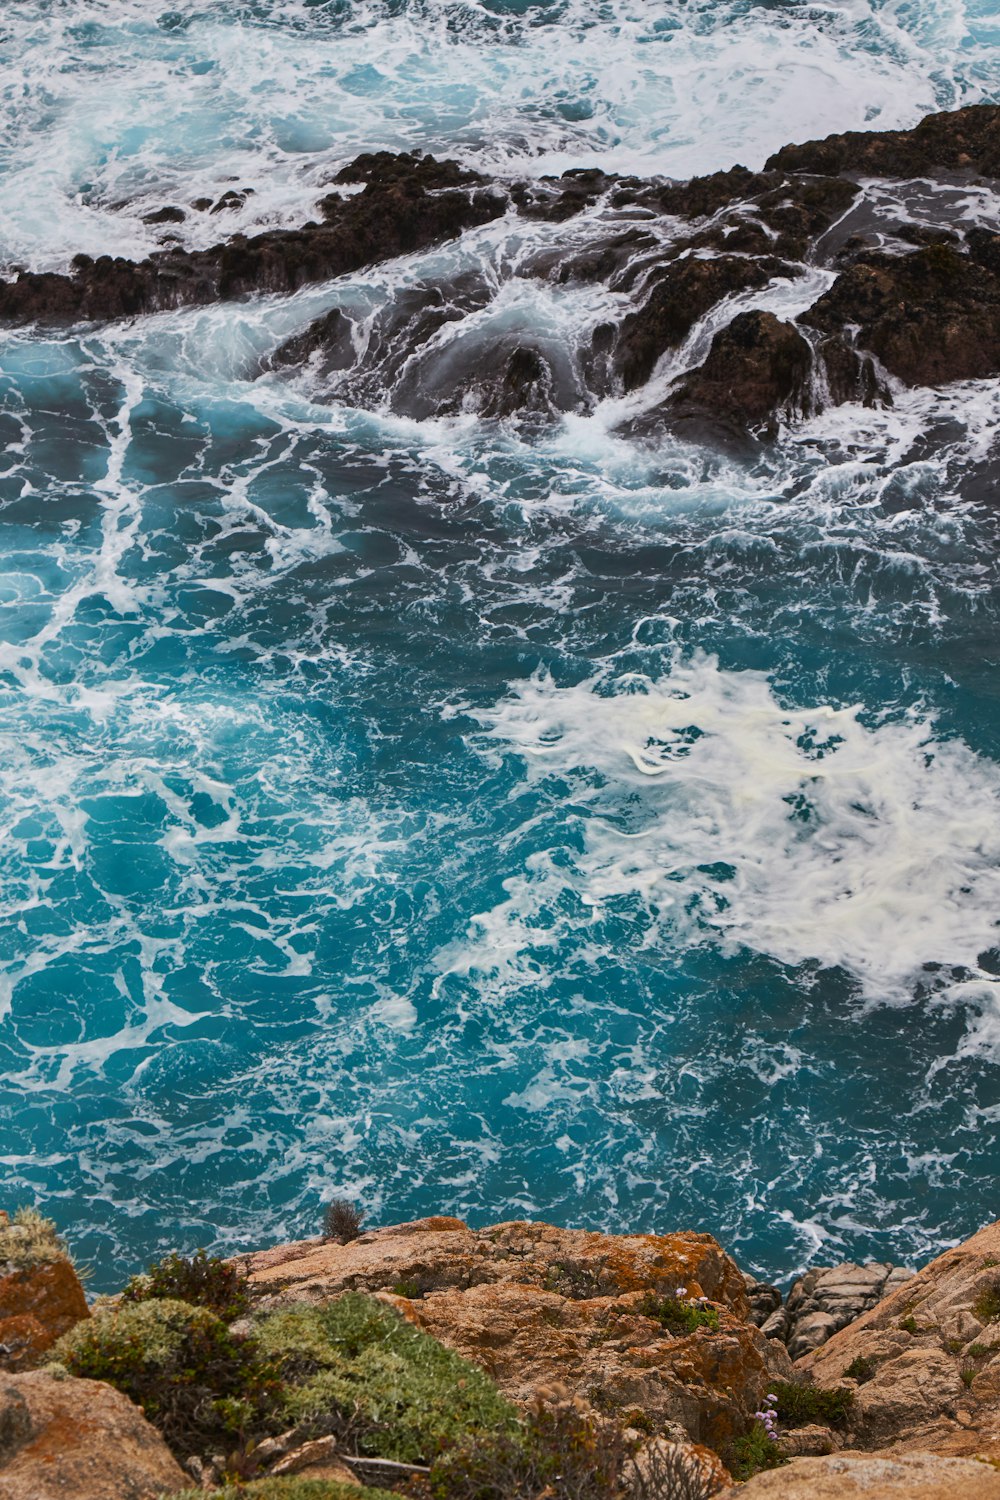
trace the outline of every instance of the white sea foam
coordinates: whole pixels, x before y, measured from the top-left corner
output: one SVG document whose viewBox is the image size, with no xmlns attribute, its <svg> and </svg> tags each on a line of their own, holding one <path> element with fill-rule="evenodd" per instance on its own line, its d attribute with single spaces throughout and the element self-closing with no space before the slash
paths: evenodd
<svg viewBox="0 0 1000 1500">
<path fill-rule="evenodd" d="M 977 1003 L 990 981 L 978 968 L 978 957 L 997 943 L 1000 905 L 1000 770 L 957 740 L 941 741 L 917 712 L 871 726 L 858 707 L 789 707 L 763 673 L 726 671 L 710 656 L 694 655 L 657 682 L 631 674 L 558 687 L 543 673 L 516 687 L 493 711 L 479 714 L 491 752 L 513 750 L 523 758 L 528 779 L 560 785 L 570 807 L 562 834 L 572 846 L 570 826 L 580 826 L 584 846 L 570 858 L 536 857 L 520 878 L 507 882 L 508 902 L 478 917 L 462 963 L 489 971 L 530 949 L 551 947 L 570 908 L 600 916 L 617 903 L 640 903 L 653 923 L 648 941 L 697 946 L 708 938 L 761 952 L 788 965 L 842 966 L 855 976 L 867 1001 L 901 1002 L 910 998 L 926 964 L 963 967 L 978 979 Z M 535 927 L 539 911 L 564 914 Z"/>
<path fill-rule="evenodd" d="M 6 10 L 0 42 L 5 64 L 5 116 L 0 131 L 0 232 L 5 256 L 41 268 L 64 264 L 75 252 L 142 254 L 173 233 L 192 245 L 213 243 L 224 232 L 303 220 L 329 176 L 361 150 L 382 148 L 447 150 L 492 171 L 540 173 L 598 161 L 605 169 L 688 175 L 742 161 L 754 167 L 785 141 L 842 129 L 912 124 L 923 112 L 988 97 L 1000 77 L 988 19 L 972 18 L 961 0 L 849 0 L 840 4 L 755 6 L 740 0 L 701 0 L 680 8 L 670 0 L 616 0 L 597 8 L 585 0 L 566 0 L 554 18 L 530 6 L 524 15 L 444 0 L 414 0 L 406 6 L 363 0 L 345 18 L 310 6 L 214 7 L 181 0 L 159 20 L 142 0 L 32 0 Z M 190 210 L 191 203 L 243 185 L 256 190 L 241 209 L 218 216 Z M 141 216 L 172 201 L 189 210 L 186 223 L 153 228 Z"/>
</svg>

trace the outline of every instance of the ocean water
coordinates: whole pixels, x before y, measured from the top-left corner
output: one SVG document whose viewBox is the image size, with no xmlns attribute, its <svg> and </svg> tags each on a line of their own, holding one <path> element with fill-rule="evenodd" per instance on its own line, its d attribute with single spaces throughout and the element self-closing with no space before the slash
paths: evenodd
<svg viewBox="0 0 1000 1500">
<path fill-rule="evenodd" d="M 167 1247 L 245 1248 L 316 1230 L 323 1199 L 347 1193 L 377 1222 L 450 1211 L 480 1223 L 522 1215 L 610 1230 L 709 1229 L 748 1267 L 775 1277 L 843 1257 L 924 1258 L 1000 1213 L 1000 767 L 997 383 L 900 394 L 891 412 L 842 408 L 800 426 L 754 462 L 615 435 L 626 401 L 533 434 L 475 416 L 423 416 L 417 395 L 525 326 L 566 350 L 617 307 L 610 291 L 531 282 L 517 268 L 555 240 L 599 234 L 599 214 L 562 226 L 494 223 L 455 244 L 296 295 L 58 334 L 0 331 L 0 1157 L 4 1202 L 37 1201 L 109 1286 Z M 930 109 L 1000 98 L 1000 34 L 987 0 L 748 4 L 748 0 L 273 1 L 269 3 L 23 0 L 0 17 L 0 262 L 62 270 L 75 252 L 145 254 L 171 232 L 188 244 L 307 218 L 322 185 L 362 149 L 422 147 L 507 176 L 584 166 L 689 176 L 836 129 L 909 125 Z M 377 322 L 414 288 L 463 275 L 489 288 L 440 350 L 405 374 L 416 397 L 366 410 L 325 398 L 308 372 L 255 379 L 262 355 L 335 305 Z M 239 211 L 153 228 L 144 214 L 253 186 Z M 796 311 L 817 289 L 784 283 L 746 300 Z M 993 220 L 987 192 L 960 211 Z"/>
</svg>

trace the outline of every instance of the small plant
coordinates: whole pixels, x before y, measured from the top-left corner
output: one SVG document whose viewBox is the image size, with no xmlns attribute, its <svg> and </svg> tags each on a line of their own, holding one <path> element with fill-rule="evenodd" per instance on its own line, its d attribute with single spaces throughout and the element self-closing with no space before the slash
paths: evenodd
<svg viewBox="0 0 1000 1500">
<path fill-rule="evenodd" d="M 985 1325 L 993 1322 L 1000 1318 L 1000 1287 L 994 1286 L 989 1286 L 982 1289 L 973 1304 L 971 1310 L 975 1318 L 981 1323 Z"/>
<path fill-rule="evenodd" d="M 908 1333 L 914 1335 L 918 1333 L 918 1326 L 915 1318 L 912 1314 L 900 1319 L 899 1326 L 900 1330 Z"/>
<path fill-rule="evenodd" d="M 430 1489 L 435 1500 L 534 1500 L 543 1494 L 553 1500 L 616 1500 L 622 1492 L 622 1478 L 627 1452 L 619 1430 L 599 1424 L 572 1402 L 536 1408 L 513 1429 L 482 1435 L 443 1454 L 431 1468 Z"/>
<path fill-rule="evenodd" d="M 145 1275 L 133 1277 L 122 1292 L 122 1300 L 130 1304 L 155 1299 L 171 1299 L 210 1309 L 225 1322 L 232 1322 L 246 1314 L 251 1306 L 248 1278 L 234 1266 L 221 1258 L 209 1255 L 204 1249 L 199 1249 L 191 1258 L 172 1253 L 151 1266 Z"/>
<path fill-rule="evenodd" d="M 679 1336 L 688 1335 L 703 1327 L 715 1332 L 721 1327 L 718 1310 L 696 1301 L 682 1300 L 680 1295 L 672 1297 L 658 1297 L 650 1292 L 637 1304 L 636 1311 L 642 1315 L 658 1322 L 669 1331 Z"/>
<path fill-rule="evenodd" d="M 357 1239 L 360 1233 L 364 1215 L 348 1200 L 338 1197 L 325 1206 L 323 1218 L 323 1232 L 326 1239 L 345 1244 Z"/>
<path fill-rule="evenodd" d="M 856 1380 L 860 1384 L 868 1382 L 874 1377 L 877 1369 L 877 1363 L 874 1358 L 863 1356 L 857 1356 L 847 1367 L 844 1372 L 844 1377 Z"/>
<path fill-rule="evenodd" d="M 747 1480 L 760 1471 L 777 1467 L 787 1461 L 777 1444 L 777 1419 L 776 1415 L 777 1395 L 772 1392 L 765 1397 L 759 1410 L 755 1413 L 752 1427 L 748 1433 L 734 1442 L 728 1465 L 734 1477 L 739 1481 Z"/>
<path fill-rule="evenodd" d="M 970 1388 L 974 1381 L 978 1372 L 974 1367 L 965 1367 L 960 1370 L 960 1377 L 966 1388 Z"/>
<path fill-rule="evenodd" d="M 964 1347 L 964 1340 L 957 1338 L 949 1338 L 945 1340 L 945 1346 L 949 1353 L 958 1355 Z"/>
<path fill-rule="evenodd" d="M 967 1351 L 969 1356 L 976 1359 L 983 1358 L 993 1353 L 998 1346 L 994 1345 L 987 1345 L 977 1342 L 971 1345 Z"/>
<path fill-rule="evenodd" d="M 846 1425 L 855 1398 L 852 1390 L 846 1387 L 828 1389 L 795 1382 L 776 1382 L 772 1387 L 775 1397 L 775 1412 L 780 1421 L 787 1427 L 796 1427 L 814 1423 L 838 1427 Z"/>
</svg>

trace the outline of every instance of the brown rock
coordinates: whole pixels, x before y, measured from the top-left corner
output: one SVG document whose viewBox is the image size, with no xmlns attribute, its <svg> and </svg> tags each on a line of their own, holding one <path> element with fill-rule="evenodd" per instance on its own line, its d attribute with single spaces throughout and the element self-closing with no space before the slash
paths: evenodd
<svg viewBox="0 0 1000 1500">
<path fill-rule="evenodd" d="M 1000 1223 L 989 1225 L 970 1240 L 940 1256 L 872 1309 L 797 1362 L 796 1371 L 826 1388 L 854 1377 L 859 1381 L 849 1429 L 849 1445 L 854 1448 L 929 1449 L 952 1455 L 982 1454 L 1000 1459 Z"/>
<path fill-rule="evenodd" d="M 352 1470 L 337 1457 L 337 1442 L 334 1436 L 325 1436 L 303 1444 L 295 1448 L 280 1459 L 269 1472 L 277 1476 L 298 1474 L 307 1470 L 310 1478 L 319 1477 L 354 1485 L 360 1484 Z"/>
<path fill-rule="evenodd" d="M 889 372 L 909 385 L 931 385 L 955 380 L 986 377 L 1000 373 L 1000 279 L 989 262 L 996 254 L 993 235 L 972 243 L 975 254 L 961 254 L 949 245 L 937 244 L 900 257 L 873 251 L 859 258 L 801 318 L 800 322 L 836 335 L 847 325 L 856 326 L 858 347 L 875 354 Z"/>
<path fill-rule="evenodd" d="M 796 1459 L 786 1466 L 759 1474 L 732 1493 L 741 1500 L 855 1500 L 954 1500 L 1000 1500 L 1000 1473 L 987 1465 L 971 1460 L 946 1458 L 933 1454 L 917 1452 L 892 1458 L 850 1454 Z"/>
<path fill-rule="evenodd" d="M 742 1275 L 712 1238 L 698 1234 L 611 1236 L 518 1221 L 474 1232 L 458 1220 L 432 1220 L 370 1232 L 344 1246 L 314 1240 L 248 1258 L 251 1284 L 267 1306 L 306 1299 L 323 1300 L 351 1288 L 381 1295 L 418 1326 L 487 1370 L 505 1393 L 526 1405 L 542 1386 L 559 1386 L 626 1422 L 634 1412 L 660 1432 L 677 1423 L 696 1441 L 719 1449 L 745 1431 L 769 1381 L 767 1340 L 746 1320 L 748 1308 Z M 686 1298 L 710 1297 L 720 1318 L 717 1331 L 703 1326 L 681 1337 L 639 1310 L 647 1297 L 674 1297 L 680 1288 Z"/>
<path fill-rule="evenodd" d="M 60 1336 L 89 1315 L 85 1294 L 75 1270 L 69 1260 L 60 1258 L 32 1266 L 15 1268 L 0 1277 L 0 1368 L 20 1368 L 35 1360 L 53 1345 Z"/>
<path fill-rule="evenodd" d="M 780 417 L 808 414 L 812 404 L 809 386 L 812 363 L 811 347 L 797 330 L 768 311 L 750 311 L 738 315 L 714 337 L 706 362 L 688 374 L 671 396 L 669 403 L 673 424 L 681 430 L 704 425 L 737 435 L 748 428 L 751 434 L 774 437 Z"/>
<path fill-rule="evenodd" d="M 738 1319 L 746 1319 L 748 1306 L 743 1278 L 734 1263 L 710 1235 L 685 1232 L 667 1235 L 615 1236 L 518 1220 L 474 1231 L 458 1218 L 434 1217 L 367 1232 L 345 1245 L 313 1238 L 240 1258 L 255 1291 L 273 1301 L 321 1300 L 344 1290 L 375 1292 L 404 1288 L 410 1299 L 431 1291 L 508 1283 L 538 1287 L 571 1300 L 649 1291 L 672 1296 L 680 1286 L 691 1297 L 705 1296 L 729 1309 Z"/>
<path fill-rule="evenodd" d="M 54 1378 L 42 1371 L 0 1377 L 0 1500 L 128 1500 L 151 1500 L 184 1487 L 186 1478 L 155 1429 L 124 1395 L 99 1381 Z"/>
<path fill-rule="evenodd" d="M 851 132 L 783 148 L 769 159 L 764 169 L 823 174 L 855 173 L 861 176 L 911 177 L 948 171 L 971 171 L 994 177 L 1000 176 L 1000 108 L 992 105 L 979 105 L 925 117 L 911 131 Z"/>
</svg>

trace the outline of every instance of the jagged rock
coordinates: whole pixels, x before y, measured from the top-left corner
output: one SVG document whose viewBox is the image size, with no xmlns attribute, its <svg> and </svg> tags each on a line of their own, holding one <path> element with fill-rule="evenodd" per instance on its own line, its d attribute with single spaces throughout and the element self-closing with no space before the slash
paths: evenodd
<svg viewBox="0 0 1000 1500">
<path fill-rule="evenodd" d="M 688 374 L 672 392 L 668 404 L 672 425 L 683 433 L 711 428 L 725 435 L 740 436 L 747 428 L 752 435 L 774 437 L 779 417 L 807 414 L 812 407 L 809 385 L 812 366 L 811 347 L 797 330 L 768 312 L 753 311 L 740 314 L 714 337 L 706 362 Z"/>
<path fill-rule="evenodd" d="M 766 1337 L 786 1343 L 792 1359 L 797 1359 L 817 1348 L 836 1332 L 873 1307 L 885 1296 L 910 1279 L 912 1272 L 888 1263 L 870 1262 L 863 1265 L 847 1262 L 834 1266 L 813 1268 L 794 1283 L 783 1306 L 776 1307 L 760 1325 Z"/>
<path fill-rule="evenodd" d="M 504 1283 L 536 1287 L 572 1300 L 649 1291 L 672 1296 L 680 1286 L 691 1296 L 705 1296 L 745 1320 L 748 1309 L 743 1277 L 711 1235 L 683 1232 L 670 1235 L 610 1235 L 517 1220 L 474 1231 L 459 1218 L 436 1216 L 368 1231 L 344 1245 L 314 1237 L 242 1257 L 253 1291 L 268 1306 L 299 1300 L 323 1300 L 346 1289 L 372 1293 L 405 1288 L 408 1300 L 417 1300 L 430 1292 Z"/>
<path fill-rule="evenodd" d="M 55 1377 L 42 1371 L 0 1377 L 0 1500 L 152 1500 L 185 1487 L 185 1476 L 156 1431 L 125 1396 L 102 1382 Z"/>
<path fill-rule="evenodd" d="M 931 385 L 955 380 L 984 377 L 1000 373 L 1000 279 L 989 264 L 997 260 L 998 237 L 987 233 L 981 240 L 970 235 L 971 254 L 961 254 L 950 246 L 938 243 L 902 257 L 875 252 L 860 257 L 802 317 L 801 322 L 832 334 L 853 324 L 859 346 L 874 353 L 889 372 L 909 385 Z"/>
<path fill-rule="evenodd" d="M 346 198 L 331 193 L 321 203 L 325 221 L 290 230 L 270 230 L 251 238 L 241 236 L 201 251 L 163 250 L 138 263 L 111 257 L 76 256 L 72 275 L 21 273 L 14 281 L 0 282 L 0 320 L 12 323 L 66 324 L 81 320 L 114 319 L 170 308 L 229 300 L 255 292 L 290 292 L 308 283 L 329 278 L 436 243 L 498 216 L 506 209 L 507 197 L 476 174 L 465 172 L 453 162 L 424 157 L 384 153 L 360 157 L 339 175 L 338 181 L 365 181 L 364 191 Z"/>
<path fill-rule="evenodd" d="M 972 172 L 1000 178 L 1000 109 L 992 105 L 976 105 L 953 111 L 928 115 L 912 130 L 836 134 L 802 144 L 785 146 L 766 161 L 765 170 L 829 175 L 850 172 L 863 176 L 906 178 L 949 171 Z"/>
<path fill-rule="evenodd" d="M 381 1294 L 415 1324 L 488 1371 L 504 1393 L 525 1404 L 533 1400 L 540 1386 L 560 1385 L 627 1423 L 633 1414 L 660 1433 L 678 1423 L 692 1439 L 718 1449 L 743 1432 L 768 1386 L 767 1342 L 746 1319 L 748 1308 L 742 1275 L 711 1237 L 697 1234 L 613 1236 L 516 1221 L 477 1231 L 454 1219 L 432 1219 L 371 1232 L 346 1245 L 309 1241 L 248 1257 L 251 1286 L 265 1307 L 303 1300 L 324 1300 L 350 1288 Z M 698 1327 L 688 1334 L 673 1333 L 649 1311 L 648 1300 L 677 1297 L 710 1297 L 718 1316 L 719 1328 Z"/>
<path fill-rule="evenodd" d="M 856 1448 L 924 1448 L 957 1455 L 983 1454 L 1000 1460 L 1000 1222 L 986 1227 L 966 1243 L 940 1256 L 816 1350 L 797 1361 L 796 1371 L 827 1388 L 854 1379 L 857 1384 L 854 1406 L 849 1415 L 848 1444 Z"/>
<path fill-rule="evenodd" d="M 1000 1474 L 985 1464 L 969 1460 L 948 1458 L 929 1453 L 916 1452 L 891 1459 L 843 1453 L 828 1457 L 797 1458 L 786 1466 L 760 1473 L 738 1489 L 739 1500 L 931 1500 L 1000 1500 Z"/>
<path fill-rule="evenodd" d="M 626 389 L 632 389 L 646 381 L 662 354 L 678 347 L 697 322 L 721 299 L 735 292 L 762 287 L 776 276 L 794 276 L 794 271 L 785 263 L 770 256 L 757 260 L 741 256 L 721 256 L 709 258 L 690 256 L 675 261 L 656 275 L 643 306 L 622 323 L 615 355 L 616 367 Z"/>
<path fill-rule="evenodd" d="M 749 1320 L 760 1328 L 782 1305 L 782 1294 L 776 1286 L 758 1281 L 746 1272 L 744 1276 L 749 1307 Z"/>
</svg>

